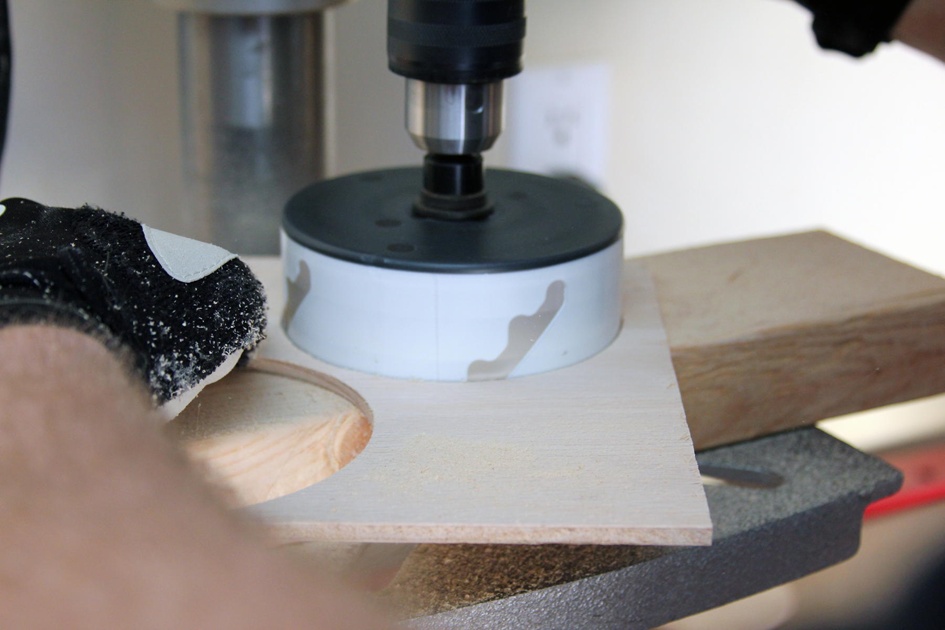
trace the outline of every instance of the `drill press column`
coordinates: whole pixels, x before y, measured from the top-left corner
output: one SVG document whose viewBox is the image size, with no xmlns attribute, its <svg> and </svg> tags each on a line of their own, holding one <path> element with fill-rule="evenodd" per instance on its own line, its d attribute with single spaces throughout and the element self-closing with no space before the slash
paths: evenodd
<svg viewBox="0 0 945 630">
<path fill-rule="evenodd" d="M 307 183 L 325 177 L 330 163 L 331 139 L 327 122 L 330 108 L 331 40 L 331 18 L 325 11 L 345 0 L 155 0 L 159 4 L 178 11 L 178 33 L 185 212 L 183 216 L 188 236 L 215 243 L 242 254 L 275 254 L 278 250 L 280 211 L 292 194 Z"/>
</svg>

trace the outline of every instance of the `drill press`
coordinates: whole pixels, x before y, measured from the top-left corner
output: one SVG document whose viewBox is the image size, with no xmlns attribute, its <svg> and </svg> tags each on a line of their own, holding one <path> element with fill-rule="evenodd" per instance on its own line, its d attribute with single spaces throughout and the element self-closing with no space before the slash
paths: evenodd
<svg viewBox="0 0 945 630">
<path fill-rule="evenodd" d="M 481 153 L 492 146 L 502 126 L 502 81 L 520 72 L 525 25 L 524 0 L 388 0 L 388 48 L 390 69 L 406 78 L 406 127 L 414 142 L 427 153 L 422 168 L 398 168 L 361 173 L 316 183 L 289 200 L 283 218 L 282 251 L 289 291 L 284 327 L 295 345 L 334 365 L 394 377 L 452 381 L 499 379 L 547 371 L 580 362 L 605 348 L 619 333 L 621 313 L 622 214 L 614 204 L 592 190 L 571 182 L 532 174 L 493 169 L 484 173 Z"/>
</svg>

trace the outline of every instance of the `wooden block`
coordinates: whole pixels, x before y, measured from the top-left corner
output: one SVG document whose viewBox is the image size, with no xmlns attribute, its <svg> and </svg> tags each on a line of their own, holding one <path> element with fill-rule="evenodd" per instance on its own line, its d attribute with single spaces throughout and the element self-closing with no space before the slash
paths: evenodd
<svg viewBox="0 0 945 630">
<path fill-rule="evenodd" d="M 945 392 L 945 280 L 853 244 L 825 232 L 814 232 L 693 249 L 643 259 L 654 278 L 692 436 L 697 450 L 810 424 L 826 418 Z"/>
</svg>

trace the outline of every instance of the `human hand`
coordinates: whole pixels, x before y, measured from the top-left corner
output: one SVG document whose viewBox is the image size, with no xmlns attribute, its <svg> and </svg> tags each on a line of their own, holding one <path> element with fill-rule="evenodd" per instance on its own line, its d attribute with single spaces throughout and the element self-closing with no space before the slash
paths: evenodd
<svg viewBox="0 0 945 630">
<path fill-rule="evenodd" d="M 126 217 L 88 206 L 75 209 L 52 208 L 24 199 L 8 199 L 0 204 L 0 326 L 12 323 L 45 323 L 68 326 L 101 338 L 109 347 L 127 356 L 134 372 L 139 375 L 166 417 L 173 417 L 208 383 L 218 379 L 235 366 L 244 351 L 252 349 L 263 337 L 266 323 L 265 297 L 261 285 L 244 263 L 222 248 L 152 229 Z"/>
</svg>

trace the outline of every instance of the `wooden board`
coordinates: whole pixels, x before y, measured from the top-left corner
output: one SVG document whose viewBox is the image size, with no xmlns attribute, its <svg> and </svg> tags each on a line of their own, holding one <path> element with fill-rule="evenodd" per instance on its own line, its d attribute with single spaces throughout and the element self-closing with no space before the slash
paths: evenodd
<svg viewBox="0 0 945 630">
<path fill-rule="evenodd" d="M 336 474 L 315 485 L 253 507 L 253 511 L 265 518 L 283 540 L 336 540 L 354 542 L 500 542 L 504 543 L 709 544 L 711 524 L 650 277 L 638 263 L 626 266 L 624 325 L 618 339 L 601 354 L 576 366 L 523 378 L 473 383 L 442 383 L 398 380 L 345 370 L 324 364 L 294 347 L 279 327 L 272 327 L 258 354 L 318 370 L 348 385 L 367 401 L 373 416 L 373 435 L 361 454 Z M 258 258 L 250 263 L 266 285 L 272 307 L 280 308 L 284 281 L 278 260 Z M 280 321 L 275 309 L 270 321 Z"/>
<path fill-rule="evenodd" d="M 703 248 L 643 258 L 654 277 L 692 434 L 698 449 L 812 423 L 824 418 L 945 391 L 945 374 L 940 357 L 945 356 L 945 281 L 825 233 L 815 232 Z M 260 434 L 258 421 L 244 422 L 245 432 L 233 432 L 233 415 L 227 412 L 226 438 L 209 436 L 190 446 L 214 460 L 218 469 L 225 458 L 213 454 L 248 442 L 272 455 L 280 480 L 265 471 L 260 480 L 217 471 L 242 485 L 255 483 L 266 491 L 249 490 L 243 502 L 273 497 L 302 486 L 314 476 L 306 468 L 322 466 L 307 448 L 307 457 L 285 457 L 270 433 Z M 309 435 L 326 420 L 317 416 L 308 420 L 292 417 Z M 276 262 L 258 262 L 277 275 Z M 279 281 L 275 282 L 273 302 L 278 304 Z M 238 451 L 250 458 L 249 451 L 241 446 Z"/>
<path fill-rule="evenodd" d="M 945 280 L 823 232 L 811 232 L 668 253 L 643 259 L 654 278 L 693 439 L 698 450 L 809 424 L 831 417 L 945 392 Z"/>
</svg>

